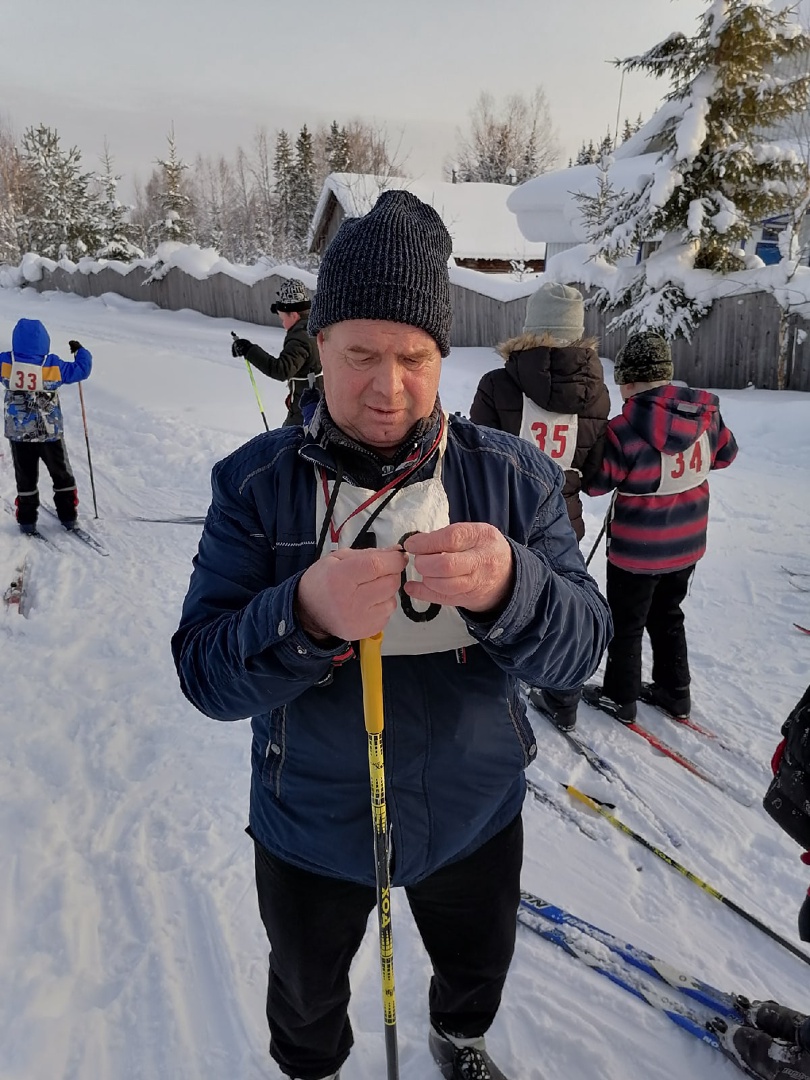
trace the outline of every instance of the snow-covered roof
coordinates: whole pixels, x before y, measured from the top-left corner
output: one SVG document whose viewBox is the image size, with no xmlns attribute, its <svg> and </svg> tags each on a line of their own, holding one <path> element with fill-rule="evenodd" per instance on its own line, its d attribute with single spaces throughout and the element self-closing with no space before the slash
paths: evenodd
<svg viewBox="0 0 810 1080">
<path fill-rule="evenodd" d="M 580 243 L 588 240 L 576 196 L 577 194 L 596 195 L 600 170 L 598 165 L 588 164 L 564 169 L 542 175 L 512 190 L 508 200 L 508 209 L 513 213 L 522 232 L 532 241 L 544 240 L 549 243 Z M 649 153 L 638 156 L 613 160 L 609 173 L 615 192 L 639 190 L 643 181 L 654 169 L 659 154 Z"/>
<path fill-rule="evenodd" d="M 542 258 L 545 254 L 545 236 L 537 243 L 523 235 L 516 219 L 507 206 L 507 198 L 516 189 L 506 185 L 483 183 L 454 184 L 401 177 L 382 178 L 364 174 L 333 173 L 326 178 L 313 216 L 312 234 L 316 236 L 325 225 L 334 196 L 346 217 L 362 217 L 370 210 L 383 189 L 407 190 L 436 209 L 442 218 L 452 238 L 454 257 L 460 259 L 528 260 Z"/>
</svg>

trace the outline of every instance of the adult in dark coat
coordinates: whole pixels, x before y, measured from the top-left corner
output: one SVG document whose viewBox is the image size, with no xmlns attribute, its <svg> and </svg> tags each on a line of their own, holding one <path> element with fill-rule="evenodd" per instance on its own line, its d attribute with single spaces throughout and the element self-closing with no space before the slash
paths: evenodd
<svg viewBox="0 0 810 1080">
<path fill-rule="evenodd" d="M 349 971 L 377 898 L 367 736 L 357 641 L 383 631 L 385 818 L 392 851 L 391 884 L 403 887 L 434 971 L 428 995 L 429 1047 L 444 1076 L 505 1079 L 486 1051 L 485 1034 L 495 1017 L 514 948 L 520 889 L 524 771 L 539 753 L 519 692 L 520 681 L 565 688 L 578 685 L 596 668 L 611 628 L 607 607 L 587 572 L 565 512 L 560 471 L 520 439 L 445 415 L 438 397 L 442 358 L 450 353 L 450 236 L 436 211 L 406 191 L 385 191 L 368 215 L 345 221 L 323 256 L 310 321 L 323 358 L 325 393 L 308 427 L 263 432 L 213 469 L 213 496 L 173 649 L 184 692 L 201 711 L 221 721 L 253 716 L 250 834 L 254 838 L 259 909 L 271 945 L 267 1003 L 271 1055 L 288 1077 L 335 1080 L 352 1044 Z"/>
<path fill-rule="evenodd" d="M 584 302 L 578 290 L 560 283 L 546 282 L 529 298 L 522 334 L 497 347 L 505 366 L 486 373 L 481 379 L 469 414 L 473 422 L 523 437 L 557 463 L 566 474 L 563 492 L 570 521 L 579 542 L 585 534 L 580 493 L 583 476 L 588 478 L 599 469 L 610 404 L 595 339 L 584 338 Z M 548 714 L 557 725 L 567 730 L 574 726 L 580 691 L 556 692 L 532 690 L 532 702 Z"/>
<path fill-rule="evenodd" d="M 611 405 L 594 339 L 584 339 L 584 301 L 577 289 L 547 281 L 529 299 L 523 333 L 497 347 L 506 364 L 483 375 L 469 413 L 475 423 L 525 437 L 565 470 L 564 495 L 569 516 L 579 542 L 585 534 L 580 493 L 582 478 L 599 468 L 602 441 Z"/>
<path fill-rule="evenodd" d="M 303 283 L 295 278 L 282 283 L 277 301 L 271 305 L 271 311 L 279 317 L 286 334 L 282 349 L 277 358 L 243 337 L 235 339 L 232 346 L 232 355 L 246 358 L 260 373 L 277 380 L 287 382 L 289 391 L 286 401 L 288 412 L 282 426 L 302 425 L 301 397 L 311 386 L 322 392 L 323 385 L 317 340 L 307 332 L 307 320 L 312 301 Z"/>
</svg>

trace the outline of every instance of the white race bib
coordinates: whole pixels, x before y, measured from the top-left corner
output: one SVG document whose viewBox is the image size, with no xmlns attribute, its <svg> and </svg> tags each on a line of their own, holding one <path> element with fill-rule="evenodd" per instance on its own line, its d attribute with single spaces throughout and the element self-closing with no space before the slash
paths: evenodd
<svg viewBox="0 0 810 1080">
<path fill-rule="evenodd" d="M 677 494 L 698 487 L 706 480 L 711 469 L 711 447 L 708 433 L 704 432 L 697 441 L 685 450 L 672 455 L 661 453 L 661 479 L 656 494 L 661 495 Z"/>
<path fill-rule="evenodd" d="M 44 389 L 44 384 L 41 365 L 22 362 L 12 357 L 11 371 L 9 379 L 9 389 L 13 391 L 40 392 Z"/>
<path fill-rule="evenodd" d="M 397 607 L 385 627 L 381 649 L 382 655 L 417 655 L 455 650 L 476 643 L 455 607 L 424 604 L 412 601 L 401 589 L 397 598 Z M 430 479 L 409 485 L 398 491 L 371 524 L 378 548 L 394 547 L 406 533 L 434 531 L 449 524 L 449 504 L 441 479 L 441 459 L 446 443 L 445 429 L 434 476 Z M 373 491 L 348 484 L 342 484 L 333 511 L 332 521 L 339 533 L 338 545 L 325 545 L 321 559 L 336 547 L 348 549 L 378 504 L 375 500 L 358 513 L 353 512 L 374 495 Z M 326 512 L 328 498 L 318 477 L 316 483 L 316 535 L 320 535 Z M 408 580 L 420 580 L 413 568 L 413 559 L 409 559 L 406 575 Z M 403 602 L 419 620 L 415 621 L 403 611 Z"/>
<path fill-rule="evenodd" d="M 564 470 L 571 468 L 577 444 L 578 418 L 577 414 L 564 414 L 547 412 L 525 395 L 520 433 L 520 437 L 528 441 L 553 460 Z"/>
</svg>

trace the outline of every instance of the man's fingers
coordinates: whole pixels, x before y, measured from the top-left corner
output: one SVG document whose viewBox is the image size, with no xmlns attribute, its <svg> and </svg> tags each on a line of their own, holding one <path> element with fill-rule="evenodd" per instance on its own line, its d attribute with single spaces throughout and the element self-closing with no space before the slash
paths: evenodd
<svg viewBox="0 0 810 1080">
<path fill-rule="evenodd" d="M 359 585 L 392 574 L 400 574 L 407 564 L 407 556 L 397 548 L 383 549 L 379 550 L 373 549 L 358 550 L 347 548 L 343 548 L 329 554 L 326 558 L 348 563 L 353 574 L 355 582 Z"/>
<path fill-rule="evenodd" d="M 437 530 L 425 533 L 415 533 L 404 542 L 403 547 L 409 554 L 420 555 L 462 551 L 479 543 L 481 539 L 478 526 L 474 523 L 454 523 Z"/>
</svg>

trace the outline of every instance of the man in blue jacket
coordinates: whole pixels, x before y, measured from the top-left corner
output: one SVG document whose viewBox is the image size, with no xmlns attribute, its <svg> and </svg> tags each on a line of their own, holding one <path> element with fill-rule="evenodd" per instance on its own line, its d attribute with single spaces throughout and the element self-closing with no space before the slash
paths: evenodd
<svg viewBox="0 0 810 1080">
<path fill-rule="evenodd" d="M 77 340 L 68 342 L 73 358 L 66 362 L 50 352 L 50 336 L 39 320 L 19 319 L 12 333 L 12 351 L 0 353 L 0 379 L 6 389 L 4 407 L 4 430 L 10 444 L 17 488 L 17 519 L 21 532 L 35 533 L 39 507 L 38 476 L 40 459 L 46 465 L 53 483 L 55 508 L 62 525 L 69 530 L 76 527 L 78 498 L 75 478 L 71 469 L 63 436 L 63 421 L 58 391 L 62 385 L 82 381 L 89 376 L 92 366 L 92 355 Z"/>
<path fill-rule="evenodd" d="M 523 772 L 538 753 L 518 682 L 564 689 L 580 685 L 597 666 L 611 630 L 608 609 L 583 564 L 561 494 L 562 472 L 523 440 L 444 414 L 437 396 L 442 358 L 450 352 L 449 235 L 437 213 L 407 192 L 387 191 L 366 217 L 345 221 L 323 258 L 309 323 L 322 357 L 325 395 L 308 427 L 291 427 L 261 435 L 213 468 L 213 496 L 173 649 L 183 690 L 199 710 L 221 721 L 253 716 L 251 822 L 260 913 L 271 944 L 267 1006 L 271 1054 L 286 1075 L 304 1080 L 335 1078 L 351 1047 L 349 970 L 375 903 L 375 864 L 358 640 L 382 631 L 386 785 L 394 886 L 403 887 L 434 970 L 429 996 L 430 1049 L 446 1077 L 503 1078 L 485 1050 L 484 1035 L 496 1015 L 514 946 L 522 849 Z"/>
</svg>

